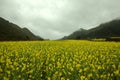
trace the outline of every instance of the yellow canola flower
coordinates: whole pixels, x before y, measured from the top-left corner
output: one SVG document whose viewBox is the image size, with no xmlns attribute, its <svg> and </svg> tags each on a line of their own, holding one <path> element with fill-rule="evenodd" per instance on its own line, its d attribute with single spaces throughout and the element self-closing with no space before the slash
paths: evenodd
<svg viewBox="0 0 120 80">
<path fill-rule="evenodd" d="M 16 69 L 18 72 L 19 68 L 19 67 L 17 67 Z"/>
<path fill-rule="evenodd" d="M 28 73 L 33 73 L 33 70 L 29 70 L 31 71 L 28 71 Z"/>
<path fill-rule="evenodd" d="M 13 62 L 14 65 L 18 65 L 18 63 L 17 62 Z"/>
<path fill-rule="evenodd" d="M 70 70 L 73 71 L 74 71 L 73 67 L 70 67 Z"/>
<path fill-rule="evenodd" d="M 61 80 L 65 80 L 65 78 L 63 77 L 61 77 Z"/>
<path fill-rule="evenodd" d="M 59 67 L 61 67 L 61 64 L 58 60 L 57 65 Z"/>
<path fill-rule="evenodd" d="M 110 73 L 108 73 L 108 76 L 110 76 Z"/>
<path fill-rule="evenodd" d="M 80 69 L 79 72 L 80 73 L 84 70 Z"/>
<path fill-rule="evenodd" d="M 102 69 L 102 67 L 100 66 L 98 66 L 98 70 Z"/>
<path fill-rule="evenodd" d="M 7 65 L 6 63 L 7 66 L 13 63 L 9 60 L 11 59 L 6 59 Z"/>
<path fill-rule="evenodd" d="M 50 76 L 49 78 L 48 76 L 47 80 L 51 80 Z"/>
<path fill-rule="evenodd" d="M 76 68 L 79 68 L 81 65 L 80 64 L 76 64 Z"/>
<path fill-rule="evenodd" d="M 80 79 L 83 80 L 85 79 L 85 76 L 80 76 Z"/>
<path fill-rule="evenodd" d="M 18 78 L 21 78 L 21 75 L 18 75 Z"/>
<path fill-rule="evenodd" d="M 9 74 L 10 76 L 10 71 L 6 71 L 8 75 Z"/>
<path fill-rule="evenodd" d="M 115 75 L 119 75 L 119 70 L 117 70 L 115 71 L 114 72 Z"/>
<path fill-rule="evenodd" d="M 24 71 L 26 68 L 26 64 L 23 64 L 22 70 L 20 71 Z"/>
<path fill-rule="evenodd" d="M 88 73 L 88 78 L 91 78 L 93 76 L 91 72 L 89 75 Z"/>
<path fill-rule="evenodd" d="M 0 63 L 3 65 L 0 65 L 0 78 L 2 77 L 3 80 L 9 80 L 11 75 L 15 76 L 15 78 L 19 78 L 22 80 L 26 79 L 25 77 L 21 75 L 23 71 L 24 72 L 26 72 L 23 74 L 28 75 L 29 73 L 29 78 L 28 80 L 32 79 L 37 80 L 37 79 L 40 80 L 41 78 L 51 80 L 58 80 L 56 79 L 65 80 L 69 80 L 74 78 L 72 77 L 78 78 L 79 75 L 80 80 L 87 80 L 91 79 L 96 80 L 102 78 L 103 80 L 106 79 L 110 79 L 112 78 L 120 75 L 120 65 L 118 59 L 119 61 L 120 47 L 120 43 L 112 42 L 103 42 L 85 41 L 77 40 L 79 41 L 69 40 L 66 41 L 32 41 L 28 42 L 30 41 L 23 42 L 25 41 L 19 42 L 0 42 Z M 74 72 L 76 72 L 79 71 L 78 75 L 74 74 Z M 2 74 L 4 70 L 5 74 L 6 75 Z M 110 70 L 114 71 L 113 72 L 112 74 Z M 16 75 L 16 71 L 18 74 L 20 75 Z M 35 70 L 35 74 L 34 76 L 34 72 Z M 115 54 L 114 52 L 115 50 Z"/>
<path fill-rule="evenodd" d="M 55 72 L 56 76 L 59 72 L 57 71 Z"/>
<path fill-rule="evenodd" d="M 62 72 L 61 73 L 60 71 L 59 76 L 62 76 Z"/>
<path fill-rule="evenodd" d="M 0 65 L 0 72 L 2 72 L 3 71 Z"/>
<path fill-rule="evenodd" d="M 88 69 L 89 68 L 84 68 L 84 71 L 87 71 Z"/>
<path fill-rule="evenodd" d="M 9 78 L 5 77 L 4 76 L 3 80 L 9 80 Z"/>
<path fill-rule="evenodd" d="M 33 75 L 29 75 L 29 78 L 33 77 L 31 76 Z"/>
<path fill-rule="evenodd" d="M 114 63 L 112 66 L 115 70 L 116 67 Z"/>
</svg>

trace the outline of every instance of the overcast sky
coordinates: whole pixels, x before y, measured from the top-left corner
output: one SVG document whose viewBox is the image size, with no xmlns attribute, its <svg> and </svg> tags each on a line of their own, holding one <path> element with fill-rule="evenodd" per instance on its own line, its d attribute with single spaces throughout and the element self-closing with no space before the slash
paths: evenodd
<svg viewBox="0 0 120 80">
<path fill-rule="evenodd" d="M 35 34 L 40 36 L 46 39 L 56 39 L 66 36 L 79 29 L 79 28 L 83 28 L 88 29 L 96 26 L 104 22 L 109 21 L 113 19 L 120 18 L 120 0 L 0 0 L 0 17 L 2 17 L 20 26 L 21 27 L 26 27 L 30 30 Z"/>
</svg>

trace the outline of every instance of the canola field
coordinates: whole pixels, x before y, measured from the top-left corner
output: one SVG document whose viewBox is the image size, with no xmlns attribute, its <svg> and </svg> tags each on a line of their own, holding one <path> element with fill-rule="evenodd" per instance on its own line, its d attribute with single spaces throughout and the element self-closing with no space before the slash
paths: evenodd
<svg viewBox="0 0 120 80">
<path fill-rule="evenodd" d="M 102 42 L 82 41 L 78 41 L 70 40 L 68 41 L 38 41 L 10 42 L 0 42 L 0 80 L 119 80 L 120 78 L 120 42 Z"/>
</svg>

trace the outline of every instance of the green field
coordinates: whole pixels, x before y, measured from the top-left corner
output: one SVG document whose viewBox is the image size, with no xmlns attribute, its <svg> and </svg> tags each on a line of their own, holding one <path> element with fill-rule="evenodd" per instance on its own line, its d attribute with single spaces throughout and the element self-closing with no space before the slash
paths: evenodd
<svg viewBox="0 0 120 80">
<path fill-rule="evenodd" d="M 36 41 L 16 42 L 0 42 L 0 80 L 119 80 L 120 78 L 120 42 L 102 42 L 82 41 L 78 41 L 70 40 L 68 41 Z"/>
</svg>

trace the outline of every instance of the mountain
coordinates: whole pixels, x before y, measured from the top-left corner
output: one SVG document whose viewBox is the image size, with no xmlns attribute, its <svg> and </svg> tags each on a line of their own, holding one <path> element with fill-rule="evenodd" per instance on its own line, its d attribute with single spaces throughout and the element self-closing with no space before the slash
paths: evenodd
<svg viewBox="0 0 120 80">
<path fill-rule="evenodd" d="M 17 25 L 10 22 L 0 17 L 0 41 L 15 41 L 28 40 L 44 40 L 42 38 L 35 35 L 29 30 L 26 28 L 21 28 Z"/>
<path fill-rule="evenodd" d="M 74 32 L 68 36 L 63 37 L 62 40 L 67 39 L 88 39 L 101 38 L 116 37 L 120 37 L 120 19 L 115 19 L 117 20 L 113 20 L 109 22 L 105 23 L 102 24 L 94 28 L 86 30 L 81 28 L 80 30 Z"/>
<path fill-rule="evenodd" d="M 87 32 L 87 30 L 81 28 L 81 29 L 78 30 L 74 32 L 68 36 L 63 37 L 62 39 L 81 39 L 82 38 L 83 39 L 84 38 L 83 34 L 84 36 Z"/>
</svg>

